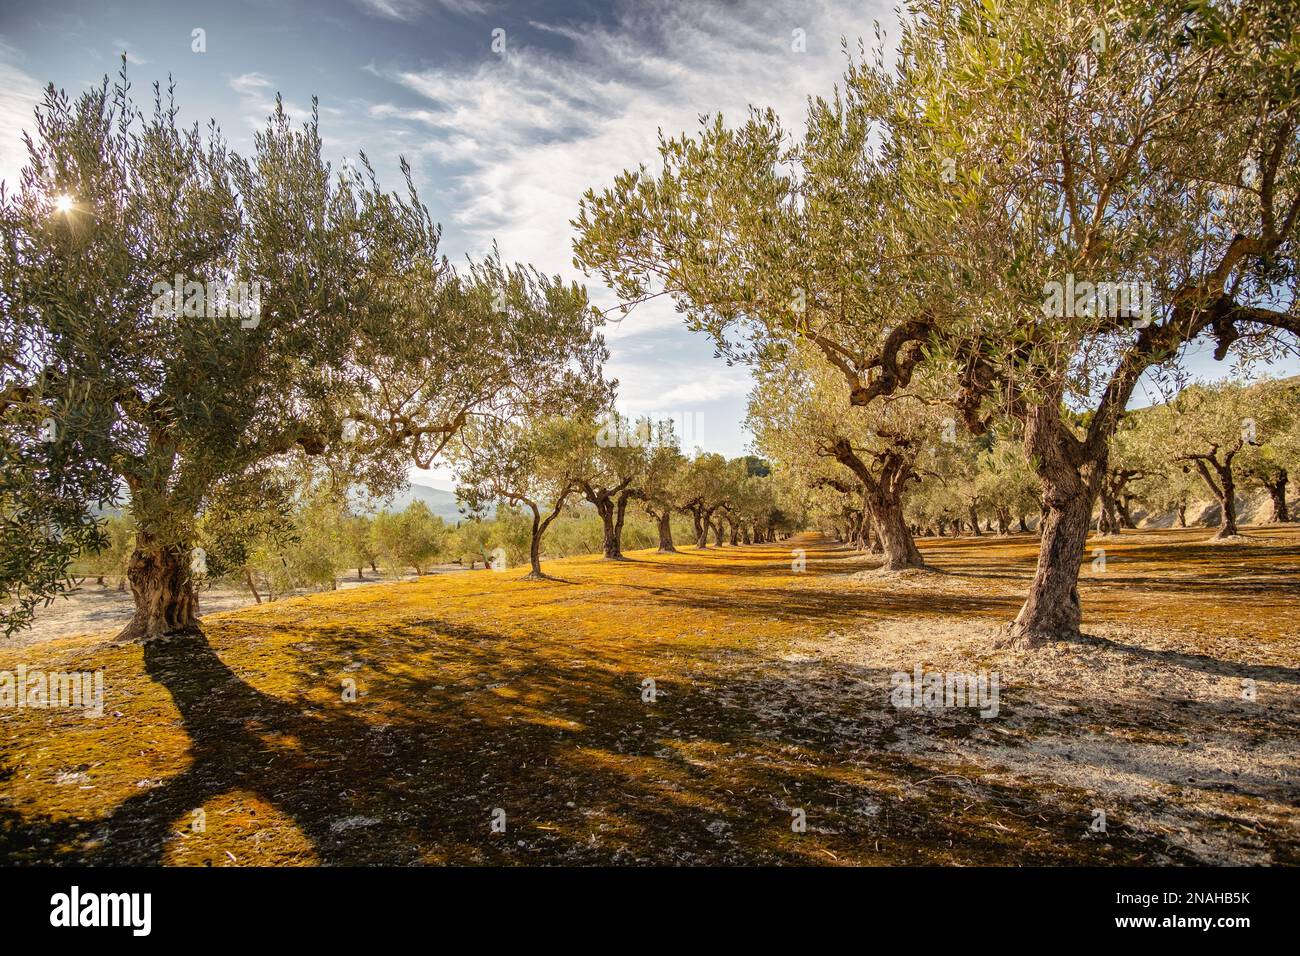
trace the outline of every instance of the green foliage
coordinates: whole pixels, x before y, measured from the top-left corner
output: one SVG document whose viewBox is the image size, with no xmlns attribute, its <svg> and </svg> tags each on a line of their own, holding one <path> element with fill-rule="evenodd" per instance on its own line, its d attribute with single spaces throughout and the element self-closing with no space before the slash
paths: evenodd
<svg viewBox="0 0 1300 956">
<path fill-rule="evenodd" d="M 131 98 L 124 65 L 121 78 L 71 98 L 51 87 L 38 110 L 19 190 L 0 194 L 0 297 L 4 310 L 0 395 L 5 484 L 0 486 L 4 541 L 0 578 L 6 629 L 24 622 L 33 603 L 57 592 L 68 559 L 97 543 L 91 505 L 112 500 L 125 487 L 143 550 L 185 553 L 210 510 L 224 568 L 245 564 L 260 535 L 257 513 L 276 495 L 271 468 L 312 460 L 379 495 L 399 486 L 411 461 L 428 466 L 475 411 L 506 416 L 597 376 L 606 352 L 583 288 L 502 261 L 496 252 L 459 274 L 438 254 L 439 234 L 406 175 L 406 196 L 382 191 L 363 153 L 358 171 L 335 172 L 324 159 L 317 114 L 295 129 L 279 103 L 246 158 L 232 153 L 216 129 L 180 128 L 172 92 L 155 89 L 153 109 L 142 113 Z M 227 282 L 255 291 L 233 315 L 222 290 Z M 45 443 L 36 431 L 46 417 L 54 418 L 58 438 Z M 323 581 L 327 560 L 321 556 L 307 575 Z"/>
<path fill-rule="evenodd" d="M 414 501 L 402 512 L 397 514 L 381 513 L 373 519 L 374 547 L 389 567 L 413 568 L 419 575 L 437 557 L 443 554 L 449 543 L 448 531 L 441 518 L 433 515 L 422 501 Z"/>
</svg>

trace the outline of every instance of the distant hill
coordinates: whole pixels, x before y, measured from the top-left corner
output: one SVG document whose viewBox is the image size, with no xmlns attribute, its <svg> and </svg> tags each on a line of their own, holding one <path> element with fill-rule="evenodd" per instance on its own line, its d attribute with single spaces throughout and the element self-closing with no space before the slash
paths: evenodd
<svg viewBox="0 0 1300 956">
<path fill-rule="evenodd" d="M 458 500 L 453 493 L 435 488 L 414 483 L 378 505 L 378 510 L 390 512 L 399 512 L 405 509 L 413 500 L 423 501 L 433 514 L 442 517 L 444 521 L 453 524 L 466 518 L 459 510 Z M 98 517 L 106 518 L 120 516 L 127 498 L 124 493 L 122 503 L 117 506 L 92 507 L 91 512 Z"/>
<path fill-rule="evenodd" d="M 452 492 L 413 483 L 380 505 L 381 510 L 391 512 L 401 512 L 413 501 L 422 501 L 434 515 L 442 517 L 444 521 L 454 524 L 467 516 L 459 511 L 458 499 Z"/>
</svg>

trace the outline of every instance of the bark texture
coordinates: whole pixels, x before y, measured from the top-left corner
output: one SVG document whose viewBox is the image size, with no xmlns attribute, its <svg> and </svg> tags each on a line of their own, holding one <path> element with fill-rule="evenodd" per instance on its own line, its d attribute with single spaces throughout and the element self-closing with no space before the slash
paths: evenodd
<svg viewBox="0 0 1300 956">
<path fill-rule="evenodd" d="M 137 547 L 129 559 L 127 572 L 135 602 L 135 612 L 132 619 L 119 635 L 119 639 L 147 642 L 199 630 L 198 609 L 189 562 L 189 550 L 179 545 L 166 546 L 147 534 L 142 533 L 137 538 Z"/>
</svg>

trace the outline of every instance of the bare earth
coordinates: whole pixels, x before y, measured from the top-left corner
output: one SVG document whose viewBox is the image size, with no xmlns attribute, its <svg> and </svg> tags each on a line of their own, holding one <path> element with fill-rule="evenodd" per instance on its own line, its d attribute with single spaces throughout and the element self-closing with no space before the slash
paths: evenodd
<svg viewBox="0 0 1300 956">
<path fill-rule="evenodd" d="M 10 642 L 26 644 L 36 644 L 58 637 L 125 626 L 135 612 L 130 590 L 120 590 L 113 578 L 101 585 L 88 578 L 75 590 L 57 599 L 47 607 L 38 608 L 33 626 L 15 635 Z M 256 601 L 248 590 L 216 586 L 202 589 L 199 593 L 200 617 L 255 605 Z M 338 588 L 344 590 L 371 584 L 415 579 L 414 573 L 374 572 L 367 570 L 359 580 L 352 571 L 339 579 Z M 467 570 L 459 565 L 450 564 L 433 567 L 425 574 L 442 574 Z M 314 592 L 299 590 L 287 597 L 297 597 Z"/>
<path fill-rule="evenodd" d="M 1017 611 L 1038 545 L 1030 535 L 921 541 L 936 572 L 865 578 L 874 560 L 810 535 L 777 545 L 635 554 L 624 564 L 587 557 L 546 563 L 553 580 L 529 583 L 521 571 L 448 575 L 296 598 L 206 617 L 203 636 L 150 645 L 116 644 L 108 631 L 0 649 L 0 668 L 104 669 L 107 713 L 96 719 L 61 710 L 0 710 L 0 861 L 208 865 L 365 864 L 1295 864 L 1300 861 L 1300 528 L 1246 528 L 1247 542 L 1209 546 L 1207 529 L 1132 532 L 1091 542 L 1081 584 L 1087 639 L 1031 653 L 993 649 L 999 630 Z M 898 710 L 891 703 L 891 674 L 922 670 L 999 673 L 998 716 L 963 708 Z M 807 573 L 793 573 L 791 548 L 807 550 Z"/>
</svg>

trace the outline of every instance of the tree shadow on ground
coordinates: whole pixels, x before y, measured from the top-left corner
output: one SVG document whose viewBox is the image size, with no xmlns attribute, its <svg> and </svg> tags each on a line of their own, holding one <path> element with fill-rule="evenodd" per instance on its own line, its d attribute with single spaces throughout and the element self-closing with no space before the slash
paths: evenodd
<svg viewBox="0 0 1300 956">
<path fill-rule="evenodd" d="M 142 675 L 166 688 L 190 743 L 188 754 L 168 754 L 177 772 L 93 818 L 75 820 L 0 804 L 0 857 L 10 862 L 152 864 L 167 861 L 180 843 L 219 864 L 227 847 L 218 825 L 185 837 L 193 811 L 233 793 L 255 797 L 283 821 L 267 821 L 269 843 L 306 842 L 313 860 L 326 864 L 601 864 L 1002 863 L 1190 862 L 1193 858 L 1158 832 L 1137 833 L 1117 824 L 1104 840 L 1085 837 L 1095 796 L 1054 783 L 1000 782 L 953 759 L 952 744 L 990 731 L 970 712 L 935 720 L 900 714 L 887 705 L 888 672 L 875 667 L 826 668 L 821 661 L 788 661 L 732 642 L 677 650 L 671 641 L 637 640 L 638 619 L 630 613 L 612 638 L 591 630 L 580 644 L 532 622 L 555 617 L 580 585 L 651 592 L 662 605 L 724 616 L 753 629 L 772 616 L 814 629 L 873 617 L 1002 615 L 1019 604 L 1016 597 L 905 590 L 800 587 L 682 588 L 666 580 L 679 567 L 670 560 L 641 562 L 641 572 L 666 575 L 663 587 L 616 580 L 555 581 L 557 601 L 533 600 L 531 618 L 516 616 L 510 632 L 441 615 L 379 623 L 328 623 L 297 612 L 266 627 L 250 616 L 213 624 L 210 632 L 141 648 Z M 1217 674 L 1251 676 L 1239 664 L 1114 644 L 1117 650 Z M 1157 728 L 1168 704 L 1155 695 L 1132 720 Z M 355 679 L 360 696 L 350 704 L 337 697 L 341 677 Z M 1261 679 L 1296 682 L 1292 668 L 1259 668 Z M 506 812 L 506 833 L 491 832 L 495 808 Z M 797 810 L 806 812 L 807 833 L 790 828 Z M 656 680 L 656 700 L 643 699 L 646 678 Z M 1058 739 L 1075 725 L 1051 725 Z"/>
<path fill-rule="evenodd" d="M 1175 665 L 1219 677 L 1230 677 L 1282 683 L 1300 684 L 1300 668 L 1259 665 L 1220 659 L 1207 655 L 1168 650 L 1148 648 L 1095 635 L 1085 635 L 1081 642 L 1119 651 L 1134 658 L 1169 665 Z"/>
<path fill-rule="evenodd" d="M 316 861 L 324 864 L 515 863 L 759 863 L 1004 862 L 1011 833 L 1020 863 L 1144 858 L 1153 848 L 1142 836 L 1117 834 L 1109 849 L 1044 838 L 1050 830 L 1078 832 L 1079 815 L 1022 788 L 950 779 L 922 757 L 889 751 L 894 715 L 880 700 L 866 704 L 847 695 L 841 705 L 814 707 L 797 690 L 803 678 L 776 682 L 762 673 L 763 661 L 732 649 L 726 676 L 680 675 L 662 681 L 654 704 L 642 701 L 641 680 L 616 654 L 587 654 L 579 661 L 519 647 L 517 641 L 492 631 L 431 619 L 391 632 L 385 664 L 358 677 L 364 691 L 356 704 L 323 707 L 304 694 L 291 699 L 264 693 L 236 675 L 202 634 L 148 645 L 142 650 L 147 674 L 168 689 L 190 739 L 189 765 L 159 785 L 120 802 L 102 819 L 56 820 L 0 810 L 0 851 L 11 862 L 158 864 L 179 838 L 197 809 L 227 793 L 251 794 L 273 807 L 309 842 Z M 360 655 L 374 656 L 376 634 L 350 628 L 314 633 L 300 680 L 314 681 L 313 670 L 341 672 Z M 439 666 L 404 669 L 392 645 L 414 648 L 439 641 L 447 650 L 434 660 L 463 660 L 467 666 L 454 681 Z M 493 809 L 506 812 L 507 832 L 491 833 Z M 803 809 L 809 832 L 792 832 L 792 815 Z M 225 862 L 215 841 L 209 858 Z"/>
</svg>

